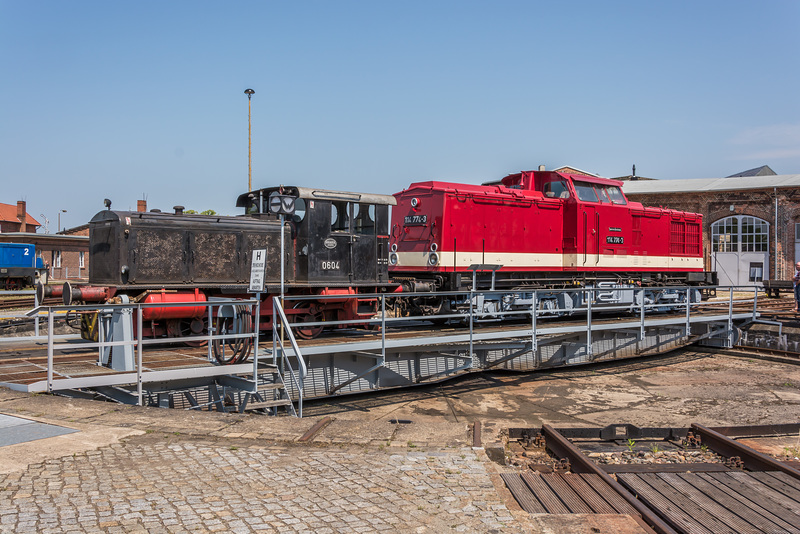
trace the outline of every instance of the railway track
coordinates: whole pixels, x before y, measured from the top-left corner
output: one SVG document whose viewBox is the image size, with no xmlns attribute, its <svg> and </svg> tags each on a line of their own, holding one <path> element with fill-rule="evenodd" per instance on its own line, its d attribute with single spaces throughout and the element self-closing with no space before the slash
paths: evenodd
<svg viewBox="0 0 800 534">
<path fill-rule="evenodd" d="M 13 297 L 11 298 L 5 298 L 0 301 L 0 310 L 23 309 L 27 310 L 32 309 L 35 305 L 35 297 Z M 57 306 L 62 304 L 61 298 L 47 298 L 39 305 L 44 306 Z"/>
<path fill-rule="evenodd" d="M 800 474 L 793 462 L 779 461 L 735 440 L 742 437 L 755 438 L 796 434 L 800 428 L 798 424 L 745 427 L 708 428 L 694 423 L 690 428 L 641 428 L 621 423 L 603 428 L 573 428 L 557 430 L 546 424 L 540 428 L 509 429 L 509 447 L 520 452 L 522 457 L 552 457 L 551 461 L 540 471 L 530 464 L 524 469 L 504 472 L 501 476 L 520 506 L 529 513 L 628 513 L 660 534 L 735 532 L 800 532 L 796 526 L 800 520 Z M 595 462 L 583 451 L 590 442 L 610 450 L 632 448 L 640 441 L 652 442 L 652 458 L 656 456 L 658 446 L 677 448 L 689 458 L 691 450 L 702 450 L 704 457 L 712 456 L 721 460 L 710 463 L 659 463 L 654 459 L 649 463 L 635 463 L 628 465 L 605 465 Z"/>
</svg>

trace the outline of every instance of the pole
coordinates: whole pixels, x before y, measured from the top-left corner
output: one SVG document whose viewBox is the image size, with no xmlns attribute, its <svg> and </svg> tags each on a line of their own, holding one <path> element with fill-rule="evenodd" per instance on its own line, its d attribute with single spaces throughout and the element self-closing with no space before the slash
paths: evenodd
<svg viewBox="0 0 800 534">
<path fill-rule="evenodd" d="M 284 301 L 284 285 L 285 281 L 284 262 L 284 221 L 285 217 L 283 213 L 281 213 L 280 218 L 280 306 L 283 311 L 285 306 Z M 284 324 L 281 320 L 281 345 L 283 349 L 284 335 Z"/>
<path fill-rule="evenodd" d="M 251 153 L 251 98 L 255 91 L 248 88 L 244 92 L 248 97 L 248 192 L 252 190 L 252 176 Z"/>
<path fill-rule="evenodd" d="M 777 186 L 774 189 L 774 245 L 773 249 L 774 259 L 774 264 L 773 275 L 771 278 L 775 279 L 779 279 L 778 268 L 778 203 Z M 762 277 L 763 280 L 763 274 Z"/>
</svg>

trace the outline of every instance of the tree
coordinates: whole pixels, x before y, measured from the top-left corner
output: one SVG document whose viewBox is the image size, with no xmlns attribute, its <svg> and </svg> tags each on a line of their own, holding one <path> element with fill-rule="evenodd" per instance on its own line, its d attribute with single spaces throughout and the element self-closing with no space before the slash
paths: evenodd
<svg viewBox="0 0 800 534">
<path fill-rule="evenodd" d="M 204 215 L 208 215 L 212 216 L 217 215 L 216 211 L 212 209 L 208 209 L 201 212 L 199 212 L 199 214 Z M 193 210 L 189 209 L 184 211 L 185 214 L 198 214 L 197 210 Z"/>
</svg>

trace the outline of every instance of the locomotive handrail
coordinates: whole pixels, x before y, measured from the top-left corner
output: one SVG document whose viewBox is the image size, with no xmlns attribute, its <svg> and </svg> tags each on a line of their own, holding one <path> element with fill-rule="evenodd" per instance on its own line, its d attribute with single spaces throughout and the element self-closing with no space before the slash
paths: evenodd
<svg viewBox="0 0 800 534">
<path fill-rule="evenodd" d="M 431 318 L 424 316 L 408 316 L 404 317 L 377 317 L 362 319 L 313 321 L 303 322 L 304 327 L 325 326 L 331 327 L 344 325 L 413 322 Z M 335 299 L 371 298 L 380 299 L 384 297 L 400 298 L 429 297 L 435 294 L 426 292 L 404 292 L 388 294 L 384 293 L 367 294 L 311 296 L 285 296 L 285 301 L 301 301 Z M 593 306 L 605 312 L 637 310 L 644 308 L 644 310 L 661 309 L 669 305 L 662 303 L 645 303 L 642 297 L 642 304 L 604 304 L 599 308 L 595 303 Z M 592 292 L 596 293 L 606 291 L 601 287 L 588 288 L 562 288 L 556 289 L 532 288 L 518 291 L 532 293 L 537 292 L 540 296 L 575 292 L 588 293 Z M 531 314 L 530 309 L 517 309 L 519 310 L 485 312 L 474 310 L 474 317 L 481 320 L 484 316 L 499 317 L 525 317 Z M 457 296 L 477 296 L 501 295 L 509 291 L 496 290 L 456 291 L 435 292 L 436 297 Z M 669 289 L 681 292 L 696 290 L 695 286 L 642 286 L 625 289 L 631 291 L 640 292 L 652 289 Z M 536 309 L 537 316 L 546 316 L 561 312 L 577 311 L 586 312 L 588 307 L 576 308 L 560 308 Z M 461 313 L 437 314 L 436 319 L 466 319 L 465 314 Z M 687 303 L 681 301 L 680 306 L 697 307 L 707 303 L 691 301 Z"/>
<path fill-rule="evenodd" d="M 188 304 L 205 307 L 209 309 L 226 305 L 253 305 L 258 302 L 253 299 L 226 299 L 184 303 L 133 303 L 45 306 L 38 306 L 27 312 L 26 316 L 39 316 L 42 312 L 46 313 L 48 326 L 47 341 L 47 368 L 46 391 L 52 393 L 54 382 L 54 353 L 56 349 L 55 338 L 60 337 L 53 334 L 55 314 L 59 312 L 82 311 L 99 312 L 101 309 L 105 311 L 126 310 L 136 313 L 138 321 L 136 331 L 130 340 L 113 341 L 104 339 L 100 334 L 103 326 L 99 327 L 98 342 L 86 341 L 81 347 L 98 349 L 100 362 L 103 358 L 103 350 L 107 348 L 130 346 L 135 348 L 137 353 L 132 371 L 121 370 L 118 374 L 106 377 L 109 385 L 137 384 L 138 405 L 142 405 L 143 397 L 142 383 L 146 381 L 143 376 L 157 371 L 142 372 L 142 351 L 144 345 L 182 343 L 188 340 L 199 340 L 208 341 L 209 361 L 212 361 L 211 352 L 212 341 L 229 339 L 250 338 L 257 336 L 257 331 L 247 333 L 215 335 L 210 328 L 208 335 L 189 336 L 170 338 L 144 339 L 142 333 L 142 310 L 146 308 L 163 307 L 179 307 Z M 92 381 L 92 376 L 86 379 L 78 378 L 65 379 L 71 389 L 94 386 L 83 382 Z M 245 373 L 245 368 L 252 369 L 252 364 L 223 366 L 231 371 L 226 374 Z M 217 376 L 220 372 L 212 370 L 199 373 L 205 376 Z"/>
<path fill-rule="evenodd" d="M 290 343 L 298 364 L 298 370 L 299 378 L 295 375 L 294 368 L 290 365 L 288 365 L 289 372 L 293 383 L 298 393 L 298 417 L 302 417 L 303 405 L 304 380 L 308 374 L 308 370 L 301 352 L 291 328 L 291 325 L 287 319 L 280 301 L 280 297 L 274 295 L 273 300 L 273 310 L 277 311 L 284 331 L 288 333 Z M 283 337 L 277 335 L 277 321 L 273 321 L 273 362 L 277 364 L 275 360 L 276 356 L 276 343 L 280 343 L 281 363 L 281 370 L 287 362 L 288 363 Z"/>
</svg>

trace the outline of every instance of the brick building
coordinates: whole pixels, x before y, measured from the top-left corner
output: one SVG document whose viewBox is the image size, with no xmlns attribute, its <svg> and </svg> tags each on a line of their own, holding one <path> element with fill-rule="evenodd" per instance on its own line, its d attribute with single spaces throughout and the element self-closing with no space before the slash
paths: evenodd
<svg viewBox="0 0 800 534">
<path fill-rule="evenodd" d="M 29 233 L 35 233 L 41 224 L 26 212 L 26 201 L 18 201 L 16 205 L 6 204 L 0 203 L 0 233 L 12 233 L 16 232 Z"/>
<path fill-rule="evenodd" d="M 79 226 L 59 232 L 56 237 L 65 237 L 53 247 L 43 251 L 43 257 L 49 257 L 50 271 L 53 278 L 60 279 L 88 278 L 89 259 L 88 248 L 89 224 Z"/>
<path fill-rule="evenodd" d="M 630 176 L 615 178 L 626 182 L 622 188 L 629 199 L 643 204 L 701 213 L 704 218 L 703 240 L 705 269 L 717 271 L 721 285 L 759 285 L 763 279 L 790 279 L 794 273 L 794 263 L 800 260 L 800 174 L 777 175 L 765 166 L 724 178 L 669 180 L 656 180 Z"/>
</svg>

